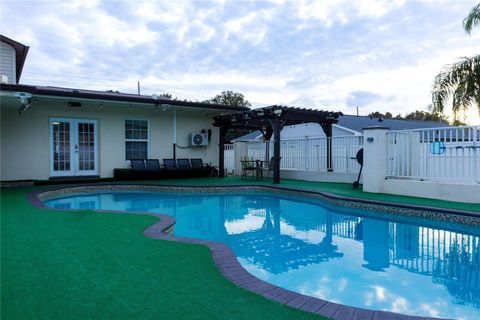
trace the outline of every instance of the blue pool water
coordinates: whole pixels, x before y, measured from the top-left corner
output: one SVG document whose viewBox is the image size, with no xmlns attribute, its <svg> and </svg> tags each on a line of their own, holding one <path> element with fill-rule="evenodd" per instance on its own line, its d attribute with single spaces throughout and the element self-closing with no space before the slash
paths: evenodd
<svg viewBox="0 0 480 320">
<path fill-rule="evenodd" d="M 76 209 L 95 209 L 137 211 L 167 214 L 176 217 L 175 234 L 181 236 L 213 240 L 227 244 L 234 251 L 243 267 L 256 276 L 273 284 L 301 293 L 352 306 L 415 315 L 464 319 L 480 319 L 479 229 L 477 228 L 425 220 L 401 217 L 398 221 L 377 219 L 369 212 L 326 205 L 317 200 L 264 193 L 226 194 L 186 194 L 126 192 L 77 195 L 46 201 L 46 205 L 53 208 Z"/>
</svg>

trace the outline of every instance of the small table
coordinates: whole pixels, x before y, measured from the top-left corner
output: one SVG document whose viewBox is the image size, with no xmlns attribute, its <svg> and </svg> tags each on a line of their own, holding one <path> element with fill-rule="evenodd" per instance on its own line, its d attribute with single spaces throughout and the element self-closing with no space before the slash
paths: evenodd
<svg viewBox="0 0 480 320">
<path fill-rule="evenodd" d="M 262 180 L 263 178 L 263 172 L 262 170 L 265 162 L 267 161 L 259 160 L 243 160 L 241 161 L 242 165 L 242 170 L 256 171 L 255 172 L 255 176 L 256 180 Z"/>
</svg>

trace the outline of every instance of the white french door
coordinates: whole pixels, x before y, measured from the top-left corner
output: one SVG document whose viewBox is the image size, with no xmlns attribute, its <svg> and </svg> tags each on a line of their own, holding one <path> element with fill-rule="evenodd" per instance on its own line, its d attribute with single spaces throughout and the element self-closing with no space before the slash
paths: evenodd
<svg viewBox="0 0 480 320">
<path fill-rule="evenodd" d="M 51 176 L 75 176 L 98 175 L 98 155 L 97 120 L 85 119 L 50 118 L 49 122 L 50 130 L 50 166 Z"/>
</svg>

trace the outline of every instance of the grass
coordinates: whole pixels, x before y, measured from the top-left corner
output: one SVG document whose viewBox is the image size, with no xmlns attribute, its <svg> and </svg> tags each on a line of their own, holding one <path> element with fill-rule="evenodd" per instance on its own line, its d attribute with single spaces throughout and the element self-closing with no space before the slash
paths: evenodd
<svg viewBox="0 0 480 320">
<path fill-rule="evenodd" d="M 155 221 L 156 217 L 110 213 L 52 211 L 33 207 L 26 199 L 28 193 L 41 187 L 1 189 L 1 196 L 1 318 L 6 319 L 165 319 L 320 319 L 320 317 L 273 302 L 236 286 L 224 278 L 214 265 L 208 248 L 198 245 L 177 243 L 150 239 L 143 236 L 142 231 Z M 281 186 L 321 190 L 347 196 L 479 211 L 475 205 L 417 198 L 372 194 L 352 189 L 350 184 L 319 183 L 283 180 Z M 148 182 L 153 183 L 195 185 L 246 184 L 243 180 L 233 177 L 222 179 L 191 179 Z M 266 182 L 248 181 L 249 185 Z"/>
<path fill-rule="evenodd" d="M 1 201 L 1 319 L 8 319 L 321 319 L 318 316 L 282 305 L 240 288 L 224 278 L 214 265 L 209 249 L 203 246 L 155 240 L 144 237 L 142 231 L 155 221 L 156 217 L 109 213 L 51 211 L 32 207 L 25 196 L 35 188 L 2 189 Z"/>
</svg>

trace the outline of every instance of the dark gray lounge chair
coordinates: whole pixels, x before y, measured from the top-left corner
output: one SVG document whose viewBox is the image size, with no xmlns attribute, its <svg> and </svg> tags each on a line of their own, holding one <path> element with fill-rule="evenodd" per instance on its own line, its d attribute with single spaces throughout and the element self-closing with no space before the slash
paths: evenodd
<svg viewBox="0 0 480 320">
<path fill-rule="evenodd" d="M 175 159 L 163 159 L 164 168 L 167 170 L 174 171 L 178 171 L 178 168 L 177 163 Z"/>
<path fill-rule="evenodd" d="M 203 165 L 203 160 L 200 158 L 196 158 L 194 159 L 190 159 L 192 169 L 193 168 L 194 168 L 198 169 L 205 168 L 204 163 Z"/>
<path fill-rule="evenodd" d="M 190 160 L 188 159 L 177 159 L 177 165 L 179 169 L 190 169 L 191 167 Z"/>
<path fill-rule="evenodd" d="M 146 167 L 147 171 L 152 171 L 154 172 L 161 171 L 161 168 L 160 163 L 158 159 L 147 159 L 145 160 L 146 164 Z"/>
<path fill-rule="evenodd" d="M 140 159 L 132 159 L 130 160 L 132 171 L 135 172 L 145 172 L 147 169 L 145 165 L 145 161 Z"/>
</svg>

